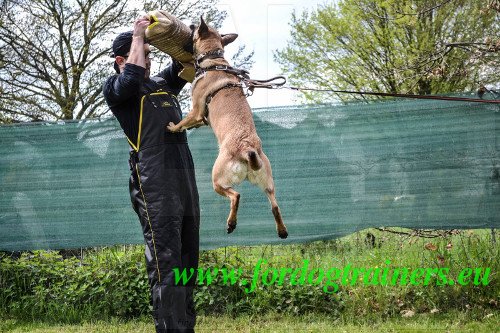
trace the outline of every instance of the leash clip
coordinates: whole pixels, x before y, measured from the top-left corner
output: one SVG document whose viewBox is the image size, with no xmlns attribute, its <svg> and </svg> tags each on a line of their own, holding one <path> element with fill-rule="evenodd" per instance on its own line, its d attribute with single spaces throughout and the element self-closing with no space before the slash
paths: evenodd
<svg viewBox="0 0 500 333">
<path fill-rule="evenodd" d="M 244 86 L 246 87 L 246 91 L 245 96 L 248 97 L 252 96 L 254 92 L 254 86 Z"/>
</svg>

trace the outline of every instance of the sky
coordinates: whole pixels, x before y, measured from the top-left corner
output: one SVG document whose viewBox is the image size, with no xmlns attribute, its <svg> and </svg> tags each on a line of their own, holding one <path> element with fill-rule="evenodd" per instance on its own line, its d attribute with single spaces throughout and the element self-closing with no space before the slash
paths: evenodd
<svg viewBox="0 0 500 333">
<path fill-rule="evenodd" d="M 314 9 L 320 4 L 331 2 L 327 0 L 254 0 L 250 1 L 232 0 L 220 0 L 218 6 L 221 10 L 225 10 L 228 15 L 219 32 L 224 33 L 235 33 L 239 35 L 236 41 L 226 47 L 226 59 L 230 59 L 231 55 L 237 50 L 239 45 L 245 45 L 248 51 L 254 51 L 254 64 L 250 71 L 251 79 L 267 79 L 282 74 L 280 67 L 273 59 L 273 51 L 284 48 L 292 37 L 290 33 L 290 27 L 291 15 L 294 10 L 298 12 Z M 296 104 L 301 94 L 287 89 L 272 90 L 264 89 L 256 89 L 253 95 L 247 98 L 252 108 L 261 108 Z"/>
</svg>

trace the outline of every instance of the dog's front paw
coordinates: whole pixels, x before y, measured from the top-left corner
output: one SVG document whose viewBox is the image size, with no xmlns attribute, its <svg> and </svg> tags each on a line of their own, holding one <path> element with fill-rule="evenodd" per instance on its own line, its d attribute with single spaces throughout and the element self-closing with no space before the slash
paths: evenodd
<svg viewBox="0 0 500 333">
<path fill-rule="evenodd" d="M 167 126 L 167 130 L 171 132 L 178 132 L 178 129 L 177 129 L 175 124 L 173 122 L 169 122 L 169 124 Z"/>
</svg>

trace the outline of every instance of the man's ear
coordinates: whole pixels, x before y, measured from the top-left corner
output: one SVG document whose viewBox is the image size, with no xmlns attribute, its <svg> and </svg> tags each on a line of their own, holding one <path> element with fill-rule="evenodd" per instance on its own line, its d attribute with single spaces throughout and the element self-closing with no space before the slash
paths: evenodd
<svg viewBox="0 0 500 333">
<path fill-rule="evenodd" d="M 115 62 L 119 65 L 121 66 L 122 65 L 126 63 L 126 61 L 125 57 L 121 56 L 116 56 L 115 58 Z"/>
<path fill-rule="evenodd" d="M 222 45 L 225 46 L 233 42 L 238 36 L 238 34 L 232 33 L 228 34 L 225 34 L 221 35 L 222 41 Z"/>
</svg>

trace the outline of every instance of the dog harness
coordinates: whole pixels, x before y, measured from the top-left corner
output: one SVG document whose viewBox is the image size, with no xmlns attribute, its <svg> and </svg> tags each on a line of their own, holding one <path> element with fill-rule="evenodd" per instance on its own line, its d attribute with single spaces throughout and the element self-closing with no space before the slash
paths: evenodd
<svg viewBox="0 0 500 333">
<path fill-rule="evenodd" d="M 261 88 L 274 89 L 282 86 L 287 82 L 284 76 L 277 76 L 267 80 L 254 80 L 250 78 L 248 71 L 227 65 L 217 65 L 206 67 L 201 67 L 202 62 L 208 59 L 224 59 L 224 49 L 216 49 L 197 56 L 195 62 L 195 74 L 194 83 L 197 79 L 201 79 L 208 71 L 222 71 L 235 76 L 239 79 L 239 83 L 229 83 L 222 87 L 210 93 L 205 102 L 205 119 L 208 118 L 208 107 L 210 102 L 218 92 L 224 89 L 239 87 L 247 90 L 246 96 L 252 96 L 254 88 Z M 271 84 L 270 83 L 278 79 L 282 80 L 282 82 Z"/>
</svg>

